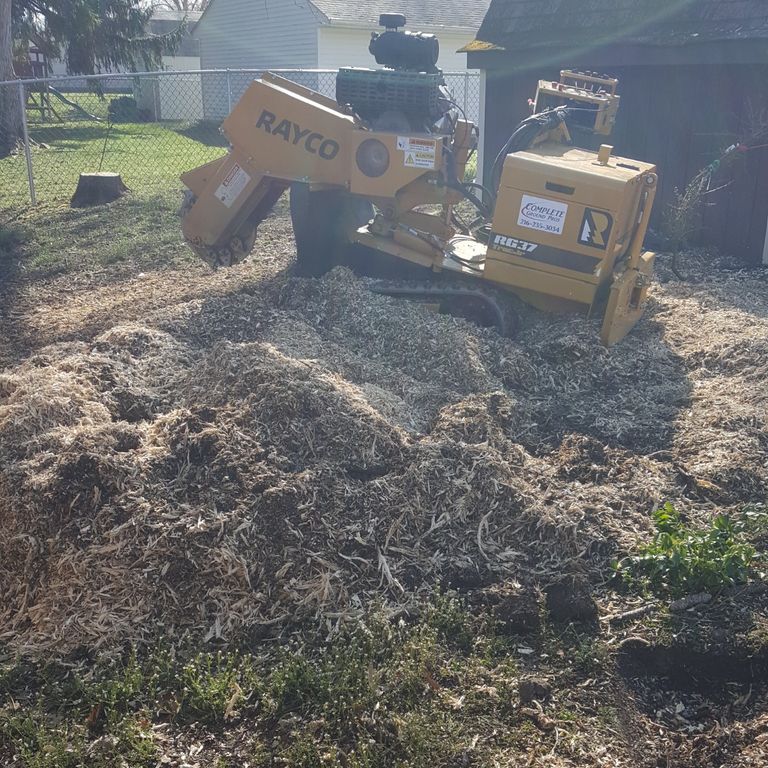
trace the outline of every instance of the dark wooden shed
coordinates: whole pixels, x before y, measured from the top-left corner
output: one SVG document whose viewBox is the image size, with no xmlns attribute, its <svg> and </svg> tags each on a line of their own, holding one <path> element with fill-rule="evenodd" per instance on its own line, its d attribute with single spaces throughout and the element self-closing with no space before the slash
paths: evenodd
<svg viewBox="0 0 768 768">
<path fill-rule="evenodd" d="M 493 0 L 475 41 L 467 47 L 470 67 L 483 70 L 484 143 L 480 158 L 486 169 L 518 121 L 528 114 L 527 99 L 534 94 L 538 78 L 558 79 L 560 68 L 575 68 L 609 73 L 620 79 L 621 107 L 613 139 L 617 153 L 656 163 L 661 172 L 661 197 L 655 212 L 657 225 L 663 209 L 695 174 L 718 159 L 729 145 L 741 142 L 750 147 L 728 157 L 738 157 L 714 176 L 715 191 L 706 197 L 702 239 L 738 256 L 750 264 L 768 263 L 768 0 Z"/>
</svg>

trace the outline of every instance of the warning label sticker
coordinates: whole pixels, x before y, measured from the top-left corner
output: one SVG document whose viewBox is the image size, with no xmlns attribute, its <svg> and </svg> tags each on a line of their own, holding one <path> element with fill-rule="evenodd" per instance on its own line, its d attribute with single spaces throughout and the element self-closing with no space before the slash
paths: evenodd
<svg viewBox="0 0 768 768">
<path fill-rule="evenodd" d="M 518 220 L 518 226 L 524 227 L 557 235 L 561 235 L 563 231 L 569 204 L 558 201 L 550 200 L 529 195 L 523 195 Z"/>
<path fill-rule="evenodd" d="M 437 144 L 435 140 L 419 138 L 405 137 L 399 136 L 397 140 L 397 148 L 404 152 L 404 166 L 414 168 L 434 169 L 436 166 Z"/>
<path fill-rule="evenodd" d="M 239 165 L 235 164 L 215 192 L 215 197 L 223 203 L 226 207 L 230 208 L 247 185 L 251 178 Z"/>
</svg>

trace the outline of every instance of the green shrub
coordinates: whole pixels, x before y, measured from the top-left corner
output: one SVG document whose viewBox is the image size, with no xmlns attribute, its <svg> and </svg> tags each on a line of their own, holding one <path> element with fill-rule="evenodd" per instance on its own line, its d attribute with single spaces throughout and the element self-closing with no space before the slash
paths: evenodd
<svg viewBox="0 0 768 768">
<path fill-rule="evenodd" d="M 756 549 L 741 538 L 745 528 L 726 515 L 718 515 L 708 529 L 692 529 L 684 524 L 678 512 L 670 502 L 654 513 L 655 534 L 652 542 L 640 548 L 639 552 L 616 564 L 616 568 L 626 582 L 645 586 L 657 593 L 678 596 L 704 591 L 716 592 L 723 588 L 747 582 L 756 559 Z"/>
<path fill-rule="evenodd" d="M 126 96 L 122 96 L 110 99 L 108 110 L 108 115 L 111 122 L 138 122 L 140 119 L 140 114 L 136 100 L 134 98 Z"/>
</svg>

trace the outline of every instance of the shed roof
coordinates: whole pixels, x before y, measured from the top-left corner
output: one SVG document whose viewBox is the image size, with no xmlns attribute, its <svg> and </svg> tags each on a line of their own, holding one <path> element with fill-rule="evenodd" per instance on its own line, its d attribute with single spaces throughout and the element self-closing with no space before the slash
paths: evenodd
<svg viewBox="0 0 768 768">
<path fill-rule="evenodd" d="M 698 42 L 768 38 L 768 0 L 492 0 L 475 40 L 467 49 L 478 51 L 494 49 L 523 50 L 547 45 L 590 46 L 609 43 L 633 43 L 674 46 Z"/>
<path fill-rule="evenodd" d="M 356 26 L 364 24 L 377 24 L 379 15 L 384 12 L 404 14 L 407 18 L 409 28 L 415 29 L 419 26 L 471 29 L 478 30 L 491 0 L 358 0 L 354 2 L 347 0 L 312 0 L 313 5 L 332 23 L 350 23 Z"/>
</svg>

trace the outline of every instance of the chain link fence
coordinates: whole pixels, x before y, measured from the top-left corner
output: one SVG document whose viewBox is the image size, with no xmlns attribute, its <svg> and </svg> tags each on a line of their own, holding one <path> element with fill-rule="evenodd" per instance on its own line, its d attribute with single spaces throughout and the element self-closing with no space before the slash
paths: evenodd
<svg viewBox="0 0 768 768">
<path fill-rule="evenodd" d="M 14 98 L 25 109 L 4 110 L 0 118 L 0 146 L 7 146 L 9 137 L 14 137 L 14 147 L 9 155 L 0 158 L 0 208 L 30 202 L 66 199 L 73 194 L 80 173 L 100 170 L 120 173 L 128 187 L 139 192 L 180 188 L 179 174 L 226 153 L 227 144 L 218 127 L 252 81 L 262 75 L 262 70 L 214 70 L 189 72 L 164 72 L 23 80 L 0 83 L 0 97 Z M 446 73 L 447 86 L 470 120 L 480 122 L 479 76 L 476 72 Z M 272 70 L 292 80 L 334 98 L 336 70 Z"/>
</svg>

